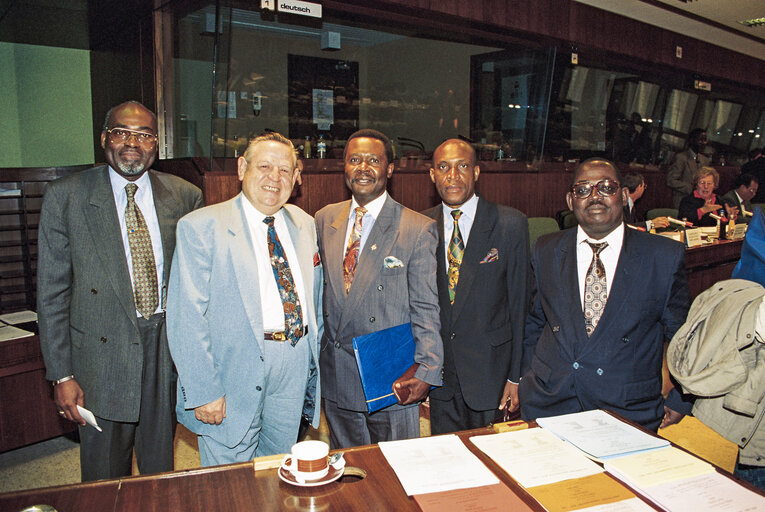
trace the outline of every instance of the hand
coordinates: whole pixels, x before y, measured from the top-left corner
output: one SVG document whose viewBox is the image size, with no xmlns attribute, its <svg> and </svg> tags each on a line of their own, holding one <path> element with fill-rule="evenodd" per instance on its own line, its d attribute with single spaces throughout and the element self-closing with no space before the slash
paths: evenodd
<svg viewBox="0 0 765 512">
<path fill-rule="evenodd" d="M 226 406 L 225 395 L 218 399 L 195 409 L 195 418 L 204 423 L 217 425 L 221 424 L 226 415 Z"/>
<path fill-rule="evenodd" d="M 430 389 L 430 385 L 423 381 L 415 377 L 406 379 L 402 376 L 394 382 L 393 387 L 394 392 L 399 400 L 399 404 L 406 405 L 419 402 L 425 399 Z"/>
<path fill-rule="evenodd" d="M 515 412 L 519 407 L 518 384 L 506 382 L 504 388 L 502 397 L 498 409 L 503 410 L 507 407 L 507 413 Z"/>
<path fill-rule="evenodd" d="M 706 204 L 701 208 L 704 213 L 704 214 L 712 212 L 716 212 L 723 207 L 717 204 Z"/>
<path fill-rule="evenodd" d="M 84 426 L 86 422 L 79 413 L 76 406 L 84 407 L 84 393 L 75 378 L 54 386 L 54 399 L 59 411 L 65 412 L 61 417 Z"/>
<path fill-rule="evenodd" d="M 666 217 L 657 217 L 651 220 L 651 222 L 653 227 L 656 228 L 665 228 L 669 227 L 670 223 L 669 219 Z"/>
<path fill-rule="evenodd" d="M 671 425 L 675 424 L 679 422 L 683 419 L 684 415 L 681 413 L 675 411 L 664 405 L 665 414 L 659 428 L 665 428 Z"/>
<path fill-rule="evenodd" d="M 732 206 L 725 204 L 725 208 L 728 216 L 728 219 L 731 220 L 735 221 L 737 219 L 739 211 L 738 207 Z"/>
</svg>

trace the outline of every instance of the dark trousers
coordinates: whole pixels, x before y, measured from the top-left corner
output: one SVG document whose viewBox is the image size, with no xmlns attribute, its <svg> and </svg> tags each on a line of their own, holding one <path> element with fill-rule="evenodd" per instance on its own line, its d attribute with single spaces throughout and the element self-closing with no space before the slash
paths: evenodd
<svg viewBox="0 0 765 512">
<path fill-rule="evenodd" d="M 80 457 L 82 481 L 88 481 L 132 475 L 132 454 L 134 448 L 140 474 L 173 471 L 173 443 L 176 424 L 175 407 L 175 385 L 177 378 L 167 346 L 163 314 L 156 314 L 148 319 L 137 318 L 143 347 L 144 361 L 139 422 L 116 422 L 97 416 L 97 422 L 104 432 L 99 432 L 89 425 L 79 427 L 80 441 Z M 87 393 L 85 397 L 87 408 Z"/>
<path fill-rule="evenodd" d="M 324 410 L 330 432 L 330 447 L 334 449 L 373 444 L 383 441 L 389 441 L 415 438 L 420 436 L 419 415 L 419 405 L 415 404 L 407 407 L 394 409 L 388 408 L 372 413 L 353 411 L 338 407 L 336 402 L 324 399 Z"/>
<path fill-rule="evenodd" d="M 430 403 L 431 433 L 433 435 L 485 427 L 501 414 L 501 410 L 493 409 L 486 411 L 480 411 L 472 409 L 465 402 L 459 383 L 455 383 L 453 396 L 446 400 L 440 400 L 430 396 Z"/>
</svg>

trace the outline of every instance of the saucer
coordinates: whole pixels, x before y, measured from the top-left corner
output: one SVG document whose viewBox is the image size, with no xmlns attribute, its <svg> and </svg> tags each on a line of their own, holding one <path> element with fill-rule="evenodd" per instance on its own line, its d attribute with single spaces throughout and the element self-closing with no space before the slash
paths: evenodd
<svg viewBox="0 0 765 512">
<path fill-rule="evenodd" d="M 297 486 L 306 487 L 312 487 L 324 485 L 336 481 L 343 475 L 345 464 L 343 457 L 333 465 L 329 465 L 327 474 L 319 479 L 309 480 L 302 482 L 298 481 L 291 471 L 285 468 L 285 464 L 289 462 L 292 459 L 287 458 L 282 466 L 278 470 L 278 475 L 280 479 L 286 483 Z"/>
</svg>

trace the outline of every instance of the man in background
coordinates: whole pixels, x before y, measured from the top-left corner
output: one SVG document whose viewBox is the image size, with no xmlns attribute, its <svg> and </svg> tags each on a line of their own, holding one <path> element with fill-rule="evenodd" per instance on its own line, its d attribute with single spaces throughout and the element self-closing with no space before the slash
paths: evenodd
<svg viewBox="0 0 765 512">
<path fill-rule="evenodd" d="M 626 228 L 623 222 L 623 208 L 627 200 L 627 191 L 621 185 L 618 170 L 609 160 L 594 158 L 579 164 L 566 199 L 578 222 L 578 227 L 544 236 L 537 240 L 531 257 L 537 293 L 526 323 L 521 381 L 519 389 L 522 416 L 525 420 L 595 409 L 611 410 L 655 432 L 666 414 L 662 394 L 662 371 L 664 336 L 670 338 L 684 322 L 689 305 L 689 294 L 684 265 L 685 250 L 684 245 L 666 238 Z M 680 401 L 679 394 L 674 390 L 673 400 Z"/>
<path fill-rule="evenodd" d="M 737 215 L 735 218 L 736 222 L 743 222 L 748 223 L 751 217 L 742 213 L 744 210 L 750 213 L 754 212 L 751 202 L 758 192 L 759 186 L 759 182 L 753 175 L 744 173 L 737 176 L 734 183 L 734 188 L 719 198 L 721 203 L 731 208 L 735 208 Z"/>
<path fill-rule="evenodd" d="M 649 231 L 655 228 L 665 228 L 669 226 L 669 221 L 667 217 L 657 217 L 653 219 L 644 220 L 642 215 L 639 215 L 635 207 L 635 203 L 642 197 L 647 187 L 643 175 L 635 172 L 627 172 L 622 177 L 622 186 L 628 189 L 627 204 L 624 208 L 624 219 L 629 225 L 641 228 Z"/>
<path fill-rule="evenodd" d="M 763 148 L 754 148 L 749 153 L 749 161 L 740 167 L 740 174 L 751 174 L 759 182 L 765 181 L 765 153 L 763 153 Z M 752 202 L 759 203 L 765 203 L 765 189 L 759 190 L 752 200 Z"/>
<path fill-rule="evenodd" d="M 444 346 L 444 385 L 430 392 L 431 432 L 437 434 L 482 427 L 496 419 L 498 406 L 513 412 L 518 409 L 518 388 L 524 325 L 528 299 L 529 236 L 527 218 L 518 210 L 490 202 L 475 194 L 475 186 L 480 174 L 473 149 L 467 142 L 457 139 L 449 139 L 435 149 L 430 175 L 443 202 L 424 213 L 436 221 L 439 235 L 437 278 L 441 324 L 441 335 Z"/>
<path fill-rule="evenodd" d="M 41 346 L 49 380 L 53 381 L 55 401 L 62 417 L 79 424 L 82 481 L 131 475 L 133 447 L 141 474 L 173 470 L 173 442 L 176 423 L 174 392 L 176 376 L 167 346 L 164 307 L 178 218 L 202 205 L 202 191 L 182 179 L 150 169 L 157 153 L 157 116 L 138 102 L 130 101 L 113 107 L 108 113 L 100 139 L 108 165 L 97 167 L 54 181 L 46 187 L 39 228 L 38 307 Z M 86 424 L 77 406 L 88 408 L 95 416 L 103 433 Z"/>
<path fill-rule="evenodd" d="M 677 209 L 683 197 L 693 192 L 693 179 L 695 174 L 699 168 L 710 165 L 710 159 L 702 153 L 707 143 L 707 135 L 706 130 L 699 128 L 695 128 L 689 134 L 686 150 L 675 155 L 667 171 L 666 182 L 667 186 L 672 190 L 672 207 Z"/>
<path fill-rule="evenodd" d="M 242 192 L 231 200 L 204 208 L 180 220 L 178 227 L 178 244 L 171 274 L 168 307 L 168 337 L 173 358 L 178 368 L 178 419 L 198 437 L 202 466 L 248 461 L 259 456 L 287 453 L 297 440 L 302 417 L 317 428 L 320 414 L 318 360 L 322 324 L 320 315 L 322 274 L 313 219 L 299 208 L 287 203 L 299 174 L 293 143 L 276 132 L 254 138 L 237 162 Z"/>
<path fill-rule="evenodd" d="M 316 215 L 321 259 L 325 267 L 324 308 L 325 331 L 321 344 L 322 395 L 332 448 L 371 444 L 383 441 L 418 437 L 420 432 L 418 405 L 427 395 L 431 385 L 441 385 L 443 350 L 439 331 L 440 327 L 436 281 L 436 260 L 437 234 L 435 222 L 400 205 L 387 194 L 386 185 L 394 170 L 391 142 L 385 135 L 375 130 L 365 129 L 351 134 L 344 151 L 345 181 L 352 194 L 351 200 L 325 206 Z M 411 322 L 416 347 L 412 363 L 417 365 L 414 376 L 398 378 L 394 386 L 400 402 L 369 415 L 352 344 L 353 337 Z"/>
</svg>

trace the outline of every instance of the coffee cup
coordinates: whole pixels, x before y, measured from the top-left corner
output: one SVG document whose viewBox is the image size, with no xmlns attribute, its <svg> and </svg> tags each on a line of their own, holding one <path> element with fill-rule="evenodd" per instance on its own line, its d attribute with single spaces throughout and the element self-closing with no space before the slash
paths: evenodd
<svg viewBox="0 0 765 512">
<path fill-rule="evenodd" d="M 310 440 L 297 443 L 291 447 L 291 455 L 286 456 L 283 465 L 285 469 L 294 475 L 297 480 L 316 480 L 325 477 L 328 473 L 328 457 L 329 445 L 321 441 Z"/>
</svg>

